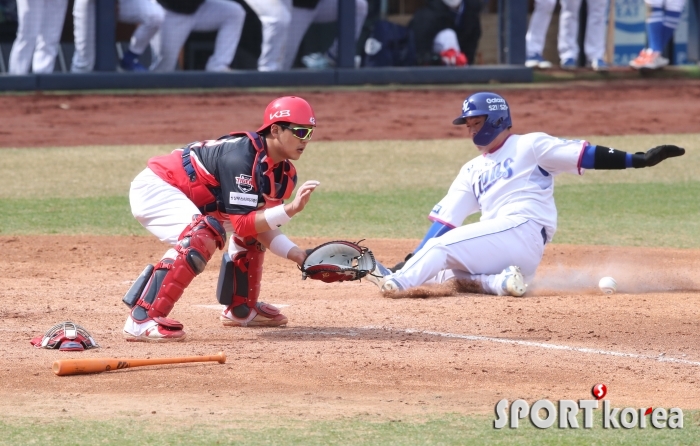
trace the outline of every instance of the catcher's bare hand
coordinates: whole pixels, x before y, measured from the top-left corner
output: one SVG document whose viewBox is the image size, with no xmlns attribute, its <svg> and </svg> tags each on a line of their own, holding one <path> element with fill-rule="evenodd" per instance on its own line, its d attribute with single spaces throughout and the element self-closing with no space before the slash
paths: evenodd
<svg viewBox="0 0 700 446">
<path fill-rule="evenodd" d="M 319 181 L 309 180 L 300 186 L 297 191 L 294 200 L 286 205 L 285 206 L 285 211 L 289 217 L 293 216 L 304 209 L 310 198 L 311 194 L 320 183 Z"/>
<path fill-rule="evenodd" d="M 287 255 L 287 258 L 295 262 L 301 267 L 303 264 L 307 256 L 306 252 L 297 247 L 293 247 L 289 252 Z"/>
</svg>

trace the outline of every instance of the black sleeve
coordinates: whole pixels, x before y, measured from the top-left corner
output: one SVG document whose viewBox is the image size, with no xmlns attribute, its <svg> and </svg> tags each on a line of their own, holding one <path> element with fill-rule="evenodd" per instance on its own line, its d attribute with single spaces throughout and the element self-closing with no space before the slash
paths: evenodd
<svg viewBox="0 0 700 446">
<path fill-rule="evenodd" d="M 261 189 L 254 187 L 254 179 L 252 172 L 256 151 L 247 137 L 222 144 L 217 162 L 217 172 L 216 176 L 219 182 L 226 213 L 236 215 L 245 215 L 257 210 L 264 202 L 262 195 L 257 192 Z"/>
</svg>

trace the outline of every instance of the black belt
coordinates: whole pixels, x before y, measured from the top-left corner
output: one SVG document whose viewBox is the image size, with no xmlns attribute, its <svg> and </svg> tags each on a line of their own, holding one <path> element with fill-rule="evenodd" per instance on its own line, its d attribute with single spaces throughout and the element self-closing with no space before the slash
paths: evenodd
<svg viewBox="0 0 700 446">
<path fill-rule="evenodd" d="M 547 233 L 545 228 L 543 227 L 541 231 L 541 234 L 543 238 L 543 244 L 546 244 L 547 242 Z"/>
</svg>

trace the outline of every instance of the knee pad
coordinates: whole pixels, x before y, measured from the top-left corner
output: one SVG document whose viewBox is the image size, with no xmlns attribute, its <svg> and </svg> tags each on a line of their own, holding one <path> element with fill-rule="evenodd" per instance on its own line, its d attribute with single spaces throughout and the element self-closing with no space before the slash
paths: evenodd
<svg viewBox="0 0 700 446">
<path fill-rule="evenodd" d="M 122 301 L 132 306 L 132 319 L 142 321 L 150 318 L 167 316 L 193 279 L 205 269 L 206 265 L 217 248 L 222 249 L 225 244 L 225 231 L 218 221 L 212 217 L 199 215 L 195 217 L 193 221 L 183 232 L 180 237 L 180 241 L 172 253 L 173 257 L 165 257 L 154 267 L 147 267 L 131 288 Z"/>
<path fill-rule="evenodd" d="M 217 288 L 217 299 L 221 305 L 233 306 L 231 311 L 236 317 L 243 318 L 247 317 L 251 309 L 256 307 L 260 291 L 260 285 L 262 274 L 262 266 L 264 258 L 264 248 L 255 239 L 247 238 L 245 244 L 246 250 L 236 253 L 232 259 L 227 252 L 223 258 Z"/>
</svg>

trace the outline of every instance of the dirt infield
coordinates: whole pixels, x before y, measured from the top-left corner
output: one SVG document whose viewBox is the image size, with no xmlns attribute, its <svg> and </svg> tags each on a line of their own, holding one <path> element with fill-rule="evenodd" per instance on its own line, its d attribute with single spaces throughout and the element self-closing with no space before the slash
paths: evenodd
<svg viewBox="0 0 700 446">
<path fill-rule="evenodd" d="M 170 316 L 183 322 L 190 335 L 188 342 L 166 345 L 124 343 L 120 331 L 128 312 L 120 298 L 145 265 L 160 257 L 167 248 L 155 239 L 140 237 L 56 236 L 0 236 L 0 321 L 0 351 L 5 359 L 0 382 L 0 411 L 19 416 L 71 416 L 103 419 L 116 416 L 230 420 L 276 417 L 315 419 L 365 415 L 384 418 L 441 413 L 490 413 L 498 399 L 589 398 L 592 384 L 604 382 L 614 406 L 700 408 L 700 251 L 589 246 L 549 245 L 530 294 L 522 299 L 467 294 L 421 299 L 386 299 L 369 282 L 329 284 L 300 279 L 300 273 L 289 263 L 267 254 L 261 300 L 282 306 L 290 321 L 285 329 L 236 329 L 220 326 L 214 293 L 220 260 L 216 257 L 186 292 Z M 234 121 L 241 130 L 254 127 L 271 94 L 214 94 L 177 96 L 121 95 L 117 96 L 57 95 L 0 96 L 0 147 L 94 144 L 177 143 L 224 133 Z M 654 87 L 637 82 L 502 91 L 512 103 L 517 132 L 543 130 L 557 135 L 698 132 L 700 116 L 700 90 L 700 82 L 672 82 Z M 317 104 L 320 139 L 403 139 L 459 136 L 448 124 L 468 90 L 314 93 L 303 94 Z M 52 360 L 73 357 L 151 357 L 213 354 L 222 350 L 229 356 L 227 364 L 194 364 L 115 371 L 92 376 L 56 377 L 51 371 Z M 61 320 L 73 320 L 90 330 L 102 348 L 80 354 L 32 349 L 28 340 Z M 417 240 L 366 240 L 382 262 L 393 264 L 414 248 Z M 604 296 L 595 287 L 599 277 L 610 274 L 619 281 L 619 294 Z M 315 246 L 321 239 L 296 239 L 301 247 Z"/>
<path fill-rule="evenodd" d="M 460 129 L 450 123 L 460 113 L 463 97 L 476 91 L 471 87 L 449 89 L 320 91 L 298 91 L 263 93 L 195 93 L 184 95 L 123 94 L 117 95 L 54 94 L 0 95 L 0 147 L 41 147 L 101 144 L 182 144 L 196 140 L 215 138 L 234 130 L 250 130 L 259 127 L 264 107 L 279 94 L 299 94 L 308 99 L 315 108 L 318 124 L 315 140 L 369 140 L 388 139 L 401 140 L 461 137 Z M 700 100 L 700 80 L 650 80 L 603 82 L 581 82 L 524 89 L 493 85 L 491 89 L 504 95 L 513 109 L 514 132 L 521 133 L 540 131 L 563 136 L 671 133 L 695 133 L 700 127 Z"/>
<path fill-rule="evenodd" d="M 262 295 L 267 302 L 282 305 L 291 323 L 281 329 L 234 329 L 221 326 L 213 293 L 220 263 L 214 259 L 205 272 L 194 281 L 171 315 L 184 323 L 191 336 L 185 343 L 165 345 L 130 344 L 121 339 L 121 329 L 128 310 L 119 300 L 144 265 L 162 254 L 164 247 L 159 241 L 141 237 L 0 237 L 3 299 L 0 303 L 0 317 L 3 321 L 0 351 L 6 361 L 0 386 L 0 411 L 25 416 L 40 414 L 49 403 L 60 415 L 104 418 L 112 416 L 194 416 L 230 418 L 288 416 L 312 419 L 358 415 L 396 417 L 444 412 L 489 413 L 499 399 L 587 398 L 592 384 L 605 382 L 615 406 L 700 408 L 700 344 L 698 298 L 700 255 L 698 251 L 550 245 L 532 294 L 526 298 L 465 295 L 423 299 L 388 299 L 379 296 L 374 285 L 366 282 L 329 285 L 309 280 L 301 282 L 299 271 L 271 254 L 266 260 Z M 90 376 L 56 377 L 49 370 L 54 359 L 74 357 L 151 357 L 213 354 L 226 351 L 228 364 L 189 364 L 125 370 Z M 65 353 L 31 348 L 29 339 L 59 321 L 69 319 L 88 327 L 102 348 L 82 353 Z M 417 242 L 409 240 L 367 240 L 383 262 L 396 262 Z M 605 297 L 594 288 L 601 274 L 611 274 L 620 282 L 620 293 Z M 313 246 L 319 239 L 295 240 L 303 247 Z M 557 350 L 545 348 L 543 344 L 563 347 Z M 659 357 L 680 362 L 658 362 Z M 631 356 L 610 356 L 617 351 Z"/>
</svg>

